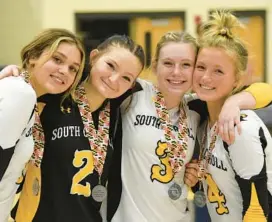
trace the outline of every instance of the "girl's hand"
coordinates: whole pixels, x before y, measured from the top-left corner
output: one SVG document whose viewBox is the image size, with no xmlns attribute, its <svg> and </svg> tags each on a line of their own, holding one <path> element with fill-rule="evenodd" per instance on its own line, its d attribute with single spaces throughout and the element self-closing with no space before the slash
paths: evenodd
<svg viewBox="0 0 272 222">
<path fill-rule="evenodd" d="M 236 125 L 239 134 L 241 133 L 240 114 L 240 109 L 238 103 L 230 97 L 230 98 L 226 100 L 223 106 L 218 119 L 217 124 L 217 134 L 219 134 L 222 139 L 229 145 L 235 142 L 235 127 Z"/>
<path fill-rule="evenodd" d="M 186 164 L 186 166 L 184 178 L 184 183 L 190 187 L 192 187 L 196 185 L 198 181 L 198 171 L 199 169 L 198 164 L 198 160 L 192 160 L 190 163 Z"/>
<path fill-rule="evenodd" d="M 0 71 L 0 79 L 1 79 L 11 76 L 19 76 L 20 71 L 19 66 L 15 65 L 9 65 L 7 66 Z"/>
</svg>

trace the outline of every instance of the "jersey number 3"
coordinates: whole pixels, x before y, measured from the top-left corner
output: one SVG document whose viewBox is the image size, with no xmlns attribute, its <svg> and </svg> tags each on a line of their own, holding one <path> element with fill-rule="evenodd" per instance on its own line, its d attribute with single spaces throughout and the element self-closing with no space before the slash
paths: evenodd
<svg viewBox="0 0 272 222">
<path fill-rule="evenodd" d="M 161 164 L 156 164 L 152 165 L 151 172 L 151 179 L 152 181 L 156 180 L 162 183 L 169 183 L 173 178 L 173 172 L 171 166 L 169 162 L 169 158 L 168 153 L 167 143 L 159 141 L 158 141 L 156 150 L 156 154 L 159 158 Z"/>
<path fill-rule="evenodd" d="M 74 156 L 73 162 L 73 166 L 81 169 L 74 176 L 72 180 L 72 184 L 70 192 L 72 194 L 82 195 L 88 198 L 91 194 L 91 186 L 89 182 L 88 183 L 87 181 L 85 185 L 80 184 L 81 181 L 89 175 L 93 173 L 94 167 L 93 156 L 91 150 L 84 150 L 80 151 L 76 150 Z"/>
<path fill-rule="evenodd" d="M 208 199 L 210 203 L 217 203 L 216 211 L 219 215 L 228 214 L 229 212 L 228 208 L 224 205 L 226 205 L 226 200 L 225 196 L 220 190 L 218 187 L 210 174 L 207 174 L 206 176 L 207 186 L 208 184 L 207 191 Z"/>
</svg>

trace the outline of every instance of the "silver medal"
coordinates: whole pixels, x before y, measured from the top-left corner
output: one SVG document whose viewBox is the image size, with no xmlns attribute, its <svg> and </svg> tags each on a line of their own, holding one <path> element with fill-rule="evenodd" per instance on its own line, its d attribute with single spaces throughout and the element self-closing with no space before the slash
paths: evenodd
<svg viewBox="0 0 272 222">
<path fill-rule="evenodd" d="M 35 178 L 32 185 L 32 191 L 34 196 L 38 196 L 40 188 L 39 181 L 37 178 Z"/>
<path fill-rule="evenodd" d="M 105 186 L 101 185 L 99 185 L 95 186 L 92 190 L 92 195 L 93 199 L 97 202 L 102 202 L 107 196 L 107 190 Z"/>
<path fill-rule="evenodd" d="M 206 197 L 204 192 L 200 190 L 198 191 L 194 194 L 194 202 L 196 206 L 201 208 L 205 206 L 206 204 Z"/>
<path fill-rule="evenodd" d="M 176 200 L 179 199 L 182 193 L 182 191 L 181 186 L 176 183 L 173 183 L 168 190 L 168 194 L 169 196 L 172 200 Z"/>
</svg>

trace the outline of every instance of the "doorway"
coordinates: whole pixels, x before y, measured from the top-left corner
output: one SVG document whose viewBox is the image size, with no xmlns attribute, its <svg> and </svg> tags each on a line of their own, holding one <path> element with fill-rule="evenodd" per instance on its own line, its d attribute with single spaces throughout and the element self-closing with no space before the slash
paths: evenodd
<svg viewBox="0 0 272 222">
<path fill-rule="evenodd" d="M 179 30 L 180 31 L 184 29 L 184 23 L 185 13 L 180 11 L 176 12 L 160 12 L 130 13 L 75 13 L 76 25 L 76 32 L 80 34 L 82 37 L 86 50 L 87 57 L 92 49 L 93 49 L 107 38 L 115 34 L 128 35 L 139 44 L 142 45 L 146 54 L 146 61 L 147 67 L 151 64 L 151 59 L 154 54 L 155 47 L 158 42 L 160 37 L 167 31 Z M 142 73 L 140 77 L 153 81 L 155 79 L 151 73 L 146 68 Z M 89 74 L 89 59 L 87 58 L 86 64 L 84 72 L 84 78 Z"/>
<path fill-rule="evenodd" d="M 265 65 L 267 60 L 266 55 L 266 10 L 259 10 L 257 11 L 234 11 L 234 15 L 238 17 L 241 22 L 246 28 L 241 28 L 236 30 L 238 35 L 245 41 L 249 54 L 249 60 L 248 58 L 250 72 L 251 74 L 249 82 L 257 82 L 261 81 L 265 82 L 267 79 L 266 67 Z M 211 10 L 210 13 L 211 13 L 215 10 Z"/>
</svg>

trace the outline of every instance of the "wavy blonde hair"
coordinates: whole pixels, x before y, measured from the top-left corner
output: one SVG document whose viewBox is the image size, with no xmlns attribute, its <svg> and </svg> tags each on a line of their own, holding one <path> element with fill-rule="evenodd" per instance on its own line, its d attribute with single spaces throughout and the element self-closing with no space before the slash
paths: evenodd
<svg viewBox="0 0 272 222">
<path fill-rule="evenodd" d="M 80 52 L 81 56 L 81 61 L 80 66 L 75 79 L 73 83 L 70 87 L 65 93 L 63 99 L 67 98 L 70 95 L 74 96 L 74 92 L 82 77 L 85 61 L 85 52 L 84 47 L 80 39 L 75 35 L 71 32 L 65 29 L 51 28 L 52 29 L 47 29 L 43 31 L 39 34 L 28 44 L 21 50 L 21 54 L 22 68 L 27 71 L 29 67 L 29 63 L 30 59 L 35 59 L 40 57 L 44 51 L 48 49 L 49 53 L 47 57 L 44 62 L 51 58 L 54 53 L 57 49 L 61 42 L 65 42 L 70 44 L 74 44 Z"/>
</svg>

